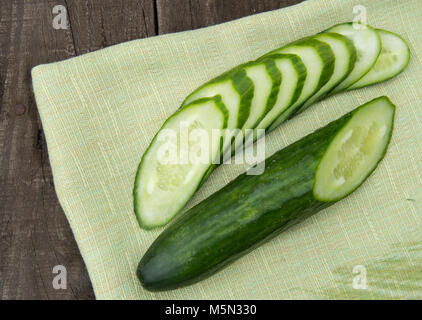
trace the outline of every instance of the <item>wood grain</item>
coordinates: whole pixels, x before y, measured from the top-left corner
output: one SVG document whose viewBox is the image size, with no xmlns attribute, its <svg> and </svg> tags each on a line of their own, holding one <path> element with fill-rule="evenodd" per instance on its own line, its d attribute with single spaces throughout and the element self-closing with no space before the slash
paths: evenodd
<svg viewBox="0 0 422 320">
<path fill-rule="evenodd" d="M 67 221 L 55 194 L 51 170 L 48 160 L 47 148 L 32 91 L 30 73 L 32 67 L 39 64 L 57 61 L 126 41 L 167 33 L 199 28 L 227 21 L 256 13 L 279 8 L 301 2 L 297 0 L 135 0 L 11 0 L 0 2 L 0 299 L 93 299 L 94 295 L 86 269 Z M 53 17 L 52 8 L 60 4 L 67 8 L 69 27 L 64 30 L 55 30 L 52 26 Z M 67 290 L 55 290 L 51 284 L 55 275 L 52 271 L 55 265 L 64 265 L 67 270 Z"/>
<path fill-rule="evenodd" d="M 189 30 L 214 25 L 253 14 L 276 9 L 288 6 L 302 2 L 304 0 L 239 0 L 235 1 L 231 0 L 157 0 L 158 22 L 158 28 L 159 34 Z"/>
</svg>

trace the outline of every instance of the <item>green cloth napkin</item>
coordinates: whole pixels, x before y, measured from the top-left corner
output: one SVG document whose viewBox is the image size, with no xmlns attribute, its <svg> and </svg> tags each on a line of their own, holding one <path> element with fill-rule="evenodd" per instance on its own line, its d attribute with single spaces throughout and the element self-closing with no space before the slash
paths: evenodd
<svg viewBox="0 0 422 320">
<path fill-rule="evenodd" d="M 128 42 L 60 62 L 35 67 L 32 71 L 33 86 L 47 142 L 57 195 L 70 224 L 87 267 L 97 299 L 273 299 L 306 298 L 422 298 L 422 150 L 421 145 L 422 123 L 422 1 L 326 0 L 310 0 L 295 6 L 256 15 L 212 27 Z M 240 63 L 256 58 L 270 50 L 302 37 L 314 34 L 340 22 L 352 21 L 355 16 L 353 9 L 355 5 L 365 6 L 368 24 L 400 33 L 408 42 L 413 56 L 407 70 L 396 78 L 383 84 L 336 95 L 317 104 L 267 136 L 266 145 L 268 155 L 335 119 L 361 104 L 381 95 L 388 95 L 397 106 L 395 129 L 387 155 L 373 175 L 351 196 L 287 231 L 210 278 L 193 286 L 168 292 L 152 293 L 142 288 L 135 275 L 138 262 L 149 246 L 162 230 L 146 231 L 140 229 L 133 213 L 132 191 L 136 168 L 144 151 L 164 120 L 176 110 L 186 95 L 205 81 Z M 189 203 L 190 207 L 222 187 L 245 169 L 242 165 L 223 165 L 217 169 Z"/>
</svg>

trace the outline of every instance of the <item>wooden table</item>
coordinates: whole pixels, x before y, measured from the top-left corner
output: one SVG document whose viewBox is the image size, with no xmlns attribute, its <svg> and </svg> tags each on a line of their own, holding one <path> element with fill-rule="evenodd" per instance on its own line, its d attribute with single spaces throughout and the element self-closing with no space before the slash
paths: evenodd
<svg viewBox="0 0 422 320">
<path fill-rule="evenodd" d="M 256 13 L 292 5 L 302 0 L 24 0 L 2 0 L 0 4 L 0 299 L 95 299 L 86 269 L 67 221 L 56 196 L 43 132 L 31 87 L 30 69 L 38 64 L 58 61 L 130 40 L 203 27 L 231 20 Z M 53 288 L 53 268 L 57 265 L 64 265 L 67 271 L 67 289 L 57 290 Z M 55 15 L 52 8 L 61 4 L 67 9 L 68 29 L 54 29 L 52 24 Z"/>
</svg>

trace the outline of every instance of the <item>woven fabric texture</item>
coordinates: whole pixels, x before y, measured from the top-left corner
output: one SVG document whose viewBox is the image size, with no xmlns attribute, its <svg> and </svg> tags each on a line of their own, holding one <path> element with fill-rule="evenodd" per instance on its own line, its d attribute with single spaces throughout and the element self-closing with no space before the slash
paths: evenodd
<svg viewBox="0 0 422 320">
<path fill-rule="evenodd" d="M 71 226 L 98 299 L 285 299 L 308 298 L 422 298 L 422 144 L 422 0 L 309 0 L 295 6 L 251 16 L 223 24 L 202 29 L 127 42 L 60 62 L 35 67 L 32 71 L 33 87 L 47 142 L 57 195 Z M 177 109 L 185 96 L 199 85 L 239 63 L 254 59 L 267 52 L 302 37 L 314 34 L 340 22 L 353 21 L 353 8 L 358 5 L 365 7 L 368 24 L 400 33 L 409 44 L 412 56 L 407 70 L 394 79 L 382 84 L 336 95 L 316 104 L 266 136 L 266 148 L 269 155 L 360 105 L 380 95 L 387 95 L 397 106 L 395 129 L 387 155 L 373 175 L 352 195 L 282 234 L 210 278 L 190 287 L 166 292 L 152 293 L 143 289 L 135 275 L 138 262 L 148 247 L 162 230 L 144 231 L 139 228 L 133 212 L 132 189 L 137 166 L 150 141 L 165 119 Z M 223 165 L 216 170 L 188 204 L 188 208 L 222 187 L 244 170 L 242 165 Z M 366 290 L 361 280 L 366 273 Z"/>
</svg>

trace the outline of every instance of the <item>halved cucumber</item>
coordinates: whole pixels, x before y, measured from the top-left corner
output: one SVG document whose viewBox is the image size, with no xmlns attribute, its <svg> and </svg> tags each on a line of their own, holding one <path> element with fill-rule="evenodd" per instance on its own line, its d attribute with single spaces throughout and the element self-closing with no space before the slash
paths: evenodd
<svg viewBox="0 0 422 320">
<path fill-rule="evenodd" d="M 316 172 L 315 179 L 314 194 L 316 198 L 322 201 L 335 201 L 344 197 L 356 189 L 367 177 L 375 168 L 386 152 L 386 147 L 391 137 L 394 116 L 395 110 L 394 106 L 387 97 L 382 97 L 372 101 L 358 109 L 347 124 L 336 136 L 330 144 L 321 161 Z"/>
<path fill-rule="evenodd" d="M 303 111 L 316 102 L 324 98 L 326 94 L 330 91 L 348 76 L 354 67 L 356 59 L 356 49 L 352 41 L 341 34 L 325 32 L 327 33 L 321 33 L 313 37 L 315 39 L 324 42 L 330 46 L 335 56 L 334 72 L 330 79 L 320 90 L 307 100 L 303 106 L 290 116 L 291 117 Z"/>
<path fill-rule="evenodd" d="M 153 291 L 168 290 L 192 284 L 208 277 L 283 231 L 336 202 L 357 188 L 371 173 L 385 154 L 392 131 L 394 115 L 394 105 L 384 96 L 366 104 L 276 153 L 265 161 L 265 172 L 261 175 L 241 175 L 221 189 L 188 211 L 159 235 L 147 251 L 138 265 L 137 275 L 145 289 Z M 337 186 L 338 175 L 345 179 L 341 186 Z"/>
<path fill-rule="evenodd" d="M 381 40 L 376 30 L 368 25 L 356 25 L 352 23 L 343 23 L 326 30 L 326 32 L 342 34 L 352 40 L 357 51 L 357 58 L 353 69 L 347 77 L 329 93 L 333 94 L 345 90 L 367 74 L 374 65 L 381 51 Z"/>
<path fill-rule="evenodd" d="M 134 189 L 134 207 L 136 216 L 141 227 L 148 230 L 165 224 L 183 207 L 202 182 L 203 176 L 207 174 L 215 159 L 220 157 L 222 130 L 227 127 L 228 113 L 219 96 L 212 98 L 202 98 L 191 103 L 180 109 L 167 120 L 157 134 L 144 154 L 137 171 Z M 201 140 L 201 134 L 205 134 L 206 141 Z"/>
<path fill-rule="evenodd" d="M 295 111 L 310 97 L 319 91 L 330 79 L 334 71 L 334 66 L 335 56 L 330 46 L 325 43 L 315 39 L 309 38 L 305 38 L 273 52 L 271 53 L 287 53 L 299 55 L 307 70 L 307 77 L 305 81 L 303 89 L 300 96 L 297 101 L 286 110 L 270 125 L 269 130 L 273 130 L 274 129 L 285 120 Z"/>
<path fill-rule="evenodd" d="M 348 88 L 350 90 L 382 82 L 392 78 L 402 72 L 408 64 L 410 59 L 410 50 L 405 40 L 395 33 L 380 29 L 376 29 L 381 39 L 382 47 L 381 52 L 377 59 L 376 63 L 366 75 Z"/>
<path fill-rule="evenodd" d="M 294 54 L 274 54 L 264 58 L 273 60 L 281 75 L 281 82 L 274 106 L 265 116 L 256 127 L 258 129 L 267 129 L 275 120 L 282 113 L 290 106 L 297 101 L 302 92 L 307 75 L 306 67 L 300 58 Z"/>
</svg>

